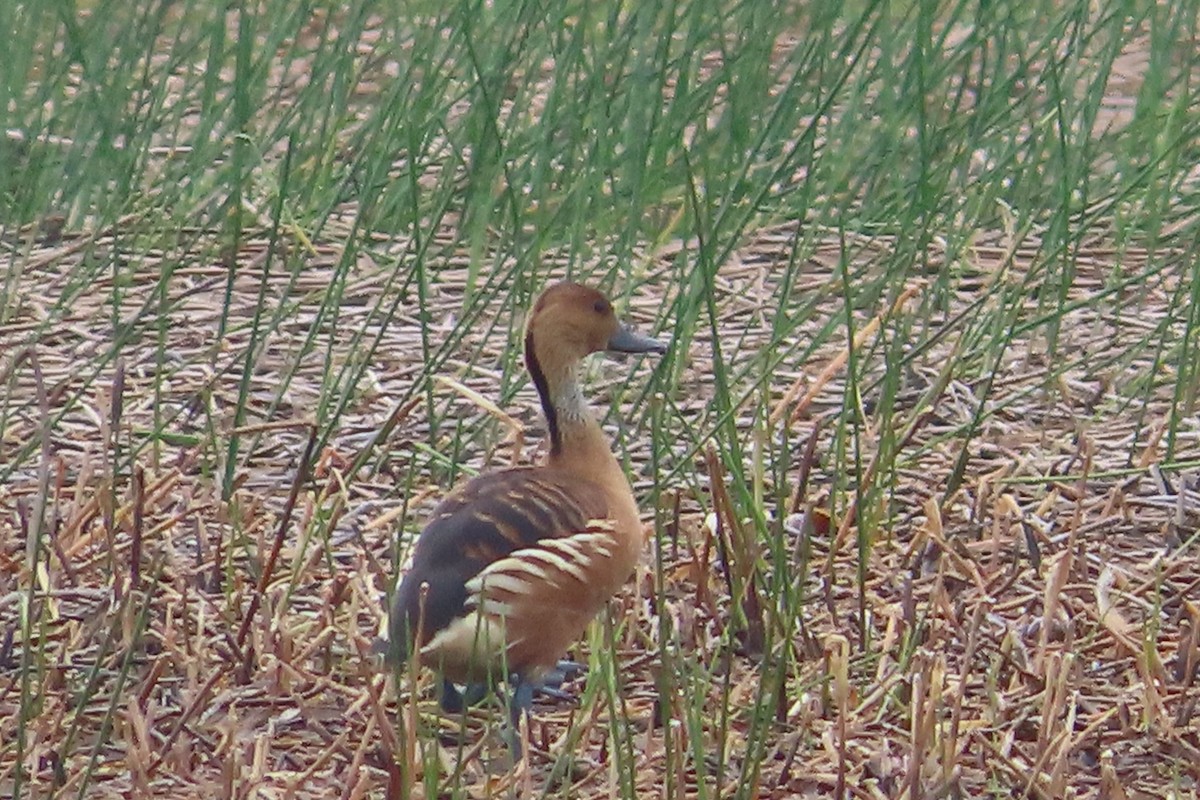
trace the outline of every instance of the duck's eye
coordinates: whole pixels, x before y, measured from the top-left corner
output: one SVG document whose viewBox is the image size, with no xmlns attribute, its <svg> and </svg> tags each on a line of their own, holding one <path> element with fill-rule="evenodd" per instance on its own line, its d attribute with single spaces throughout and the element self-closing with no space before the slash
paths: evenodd
<svg viewBox="0 0 1200 800">
<path fill-rule="evenodd" d="M 594 311 L 599 314 L 603 314 L 607 313 L 608 309 L 608 304 L 605 300 L 599 299 L 594 302 L 593 307 Z"/>
</svg>

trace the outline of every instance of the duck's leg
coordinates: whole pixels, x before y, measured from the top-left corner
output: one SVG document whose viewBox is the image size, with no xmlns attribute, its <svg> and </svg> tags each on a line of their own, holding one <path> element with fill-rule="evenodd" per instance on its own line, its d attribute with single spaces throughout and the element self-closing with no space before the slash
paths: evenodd
<svg viewBox="0 0 1200 800">
<path fill-rule="evenodd" d="M 465 686 L 462 694 L 465 703 L 469 706 L 474 706 L 481 702 L 487 695 L 489 691 L 489 686 L 485 683 L 470 683 Z"/>
<path fill-rule="evenodd" d="M 466 707 L 476 705 L 485 697 L 488 691 L 487 683 L 468 683 L 461 692 L 454 683 L 447 679 L 443 678 L 439 702 L 442 709 L 446 714 L 461 714 Z"/>
<path fill-rule="evenodd" d="M 522 752 L 520 737 L 520 721 L 522 716 L 529 717 L 535 694 L 546 696 L 559 700 L 570 700 L 574 696 L 559 689 L 564 681 L 574 679 L 586 670 L 586 666 L 577 662 L 562 659 L 556 666 L 536 682 L 526 679 L 521 673 L 513 673 L 510 677 L 509 683 L 512 688 L 512 693 L 509 705 L 509 723 L 504 732 L 504 737 L 516 761 L 521 758 Z"/>
<path fill-rule="evenodd" d="M 442 680 L 439 701 L 440 706 L 445 714 L 459 714 L 464 710 L 465 706 L 462 693 L 458 689 L 453 682 L 444 678 Z"/>
<path fill-rule="evenodd" d="M 522 749 L 520 733 L 520 721 L 523 715 L 528 719 L 532 704 L 534 693 L 538 687 L 518 673 L 514 673 L 511 677 L 512 694 L 509 704 L 509 722 L 503 734 L 515 761 L 520 759 L 522 755 Z"/>
</svg>

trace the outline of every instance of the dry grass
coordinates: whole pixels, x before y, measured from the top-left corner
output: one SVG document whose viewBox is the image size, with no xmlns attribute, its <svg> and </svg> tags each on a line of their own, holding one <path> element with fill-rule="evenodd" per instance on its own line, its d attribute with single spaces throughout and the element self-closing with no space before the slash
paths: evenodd
<svg viewBox="0 0 1200 800">
<path fill-rule="evenodd" d="M 80 249 L 68 240 L 38 247 L 23 277 L 21 314 L 0 328 L 1 367 L 18 412 L 3 431 L 3 449 L 45 448 L 0 489 L 0 721 L 6 739 L 20 701 L 20 651 L 33 647 L 48 666 L 24 764 L 40 797 L 56 785 L 73 794 L 97 742 L 90 795 L 371 797 L 398 785 L 394 706 L 370 650 L 390 576 L 397 521 L 411 529 L 444 488 L 421 473 L 406 493 L 406 475 L 428 426 L 422 405 L 394 405 L 421 372 L 418 321 L 399 309 L 374 356 L 373 387 L 361 391 L 338 433 L 318 452 L 306 453 L 328 351 L 334 362 L 356 358 L 336 329 L 320 330 L 311 355 L 300 351 L 338 252 L 335 242 L 316 243 L 295 286 L 273 274 L 267 296 L 291 315 L 272 335 L 255 370 L 232 500 L 223 503 L 216 456 L 195 436 L 206 419 L 226 438 L 244 343 L 238 325 L 257 303 L 256 245 L 248 245 L 234 290 L 232 335 L 219 351 L 210 339 L 225 271 L 188 263 L 170 286 L 171 323 L 160 346 L 151 314 L 130 335 L 121 359 L 90 379 L 78 369 L 113 342 L 102 277 L 53 329 L 39 329 L 43 308 Z M 912 434 L 859 586 L 852 506 L 828 508 L 830 427 L 818 424 L 843 406 L 839 369 L 814 388 L 814 378 L 842 355 L 836 339 L 809 358 L 784 359 L 769 388 L 796 445 L 789 475 L 810 470 L 807 514 L 771 508 L 797 547 L 811 547 L 808 573 L 796 576 L 811 599 L 788 650 L 793 661 L 758 776 L 760 796 L 946 797 L 1194 797 L 1200 753 L 1196 718 L 1200 577 L 1197 565 L 1197 422 L 1186 419 L 1171 468 L 1160 470 L 1171 375 L 1149 390 L 1146 405 L 1128 402 L 1127 381 L 1149 369 L 1121 355 L 1167 318 L 1172 276 L 1144 285 L 1136 319 L 1111 317 L 1100 303 L 1083 305 L 1064 319 L 1057 360 L 1075 365 L 1053 379 L 1038 337 L 1015 338 L 984 400 L 977 382 L 950 380 Z M 723 747 L 731 770 L 745 751 L 738 720 L 754 705 L 766 670 L 751 648 L 729 649 L 727 585 L 705 513 L 713 501 L 680 482 L 662 486 L 665 515 L 662 590 L 656 591 L 652 560 L 619 602 L 616 654 L 640 794 L 658 795 L 669 772 L 682 798 L 702 779 L 722 795 L 730 777 L 699 773 L 694 755 Z M 556 754 L 572 751 L 569 797 L 602 797 L 613 791 L 607 705 L 590 694 L 581 707 L 538 710 L 528 772 L 510 775 L 474 756 L 492 713 L 472 715 L 459 779 L 470 797 L 547 784 Z M 732 364 L 770 341 L 769 307 L 796 231 L 786 226 L 758 233 L 719 273 L 716 286 L 723 327 L 737 332 Z M 654 709 L 683 718 L 697 690 L 713 692 L 707 703 L 735 710 L 727 739 L 680 743 L 690 728 L 677 725 L 668 749 Z M 965 269 L 980 280 L 1019 280 L 1034 243 L 980 238 Z M 660 693 L 659 615 L 670 616 L 685 658 L 729 677 L 707 683 L 681 675 L 672 693 Z M 681 419 L 698 412 L 710 395 L 710 341 L 700 332 L 683 359 L 677 399 Z M 797 307 L 834 287 L 840 244 L 831 238 L 802 265 Z M 1146 254 L 1096 249 L 1081 259 L 1072 297 L 1093 294 L 1117 259 L 1134 273 Z M 629 316 L 645 325 L 669 293 L 670 248 L 653 258 Z M 440 401 L 494 434 L 469 462 L 508 461 L 512 450 L 486 412 L 439 388 Z M 353 268 L 342 312 L 376 306 L 390 266 L 364 262 Z M 914 362 L 903 399 L 933 386 L 954 345 L 951 336 Z M 24 547 L 43 502 L 52 549 L 39 576 L 26 576 Z M 943 498 L 959 457 L 960 432 L 982 400 L 993 410 L 974 435 L 961 485 Z M 459 310 L 465 273 L 448 263 L 432 301 L 449 318 Z M 352 474 L 347 467 L 391 419 L 385 467 Z M 125 292 L 127 318 L 159 279 L 151 257 Z M 16 620 L 31 579 L 41 625 L 24 644 Z M 445 736 L 457 723 L 436 717 L 432 700 L 420 701 L 427 724 L 442 729 L 446 770 L 461 753 Z M 455 376 L 488 398 L 498 394 L 495 375 L 476 367 Z M 626 437 L 639 490 L 647 490 L 644 434 Z M 892 244 L 883 238 L 857 243 L 863 269 Z M 528 424 L 537 405 L 526 387 L 508 410 Z M 509 342 L 497 331 L 478 363 L 498 362 Z M 287 365 L 296 365 L 281 404 L 267 412 Z M 883 358 L 867 337 L 857 351 L 875 370 Z M 171 435 L 145 447 L 157 411 Z M 867 423 L 859 433 L 868 464 L 878 433 Z M 963 293 L 942 314 L 947 321 L 977 298 Z M 132 468 L 114 469 L 114 458 L 140 444 Z M 810 397 L 798 419 L 785 391 Z M 799 337 L 829 322 L 818 313 L 805 322 Z M 0 785 L 11 784 L 15 763 L 0 763 Z M 805 458 L 802 443 L 815 431 L 815 457 Z M 74 706 L 89 680 L 91 703 Z M 111 246 L 101 234 L 88 247 Z"/>
</svg>

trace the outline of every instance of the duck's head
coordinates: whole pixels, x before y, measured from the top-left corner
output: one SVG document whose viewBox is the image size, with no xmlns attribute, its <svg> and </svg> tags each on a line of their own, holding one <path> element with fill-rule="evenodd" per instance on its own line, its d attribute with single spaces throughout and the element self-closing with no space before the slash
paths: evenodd
<svg viewBox="0 0 1200 800">
<path fill-rule="evenodd" d="M 559 367 L 571 366 L 589 354 L 603 351 L 629 353 L 666 353 L 666 345 L 659 341 L 633 332 L 618 319 L 609 300 L 597 290 L 576 283 L 562 282 L 543 290 L 530 312 L 526 326 L 526 360 L 535 359 L 543 370 L 556 373 Z"/>
</svg>

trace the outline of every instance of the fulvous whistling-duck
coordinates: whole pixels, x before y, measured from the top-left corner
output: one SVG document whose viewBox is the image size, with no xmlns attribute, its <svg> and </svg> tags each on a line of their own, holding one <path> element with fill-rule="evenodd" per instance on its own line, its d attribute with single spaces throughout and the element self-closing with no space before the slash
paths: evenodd
<svg viewBox="0 0 1200 800">
<path fill-rule="evenodd" d="M 511 732 L 532 703 L 533 692 L 561 680 L 559 660 L 610 598 L 631 576 L 644 544 L 644 533 L 630 485 L 597 421 L 586 408 L 578 379 L 581 360 L 594 352 L 665 353 L 665 344 L 633 332 L 618 321 L 610 303 L 599 291 L 574 283 L 560 283 L 545 290 L 534 304 L 525 326 L 525 362 L 538 392 L 548 428 L 550 451 L 542 466 L 506 469 L 478 476 L 455 490 L 436 508 L 415 545 L 410 568 L 396 591 L 390 617 L 391 660 L 403 663 L 417 637 L 421 663 L 441 672 L 443 709 L 460 710 L 464 700 L 454 684 L 466 684 L 470 693 L 481 694 L 497 675 L 509 681 Z"/>
</svg>

